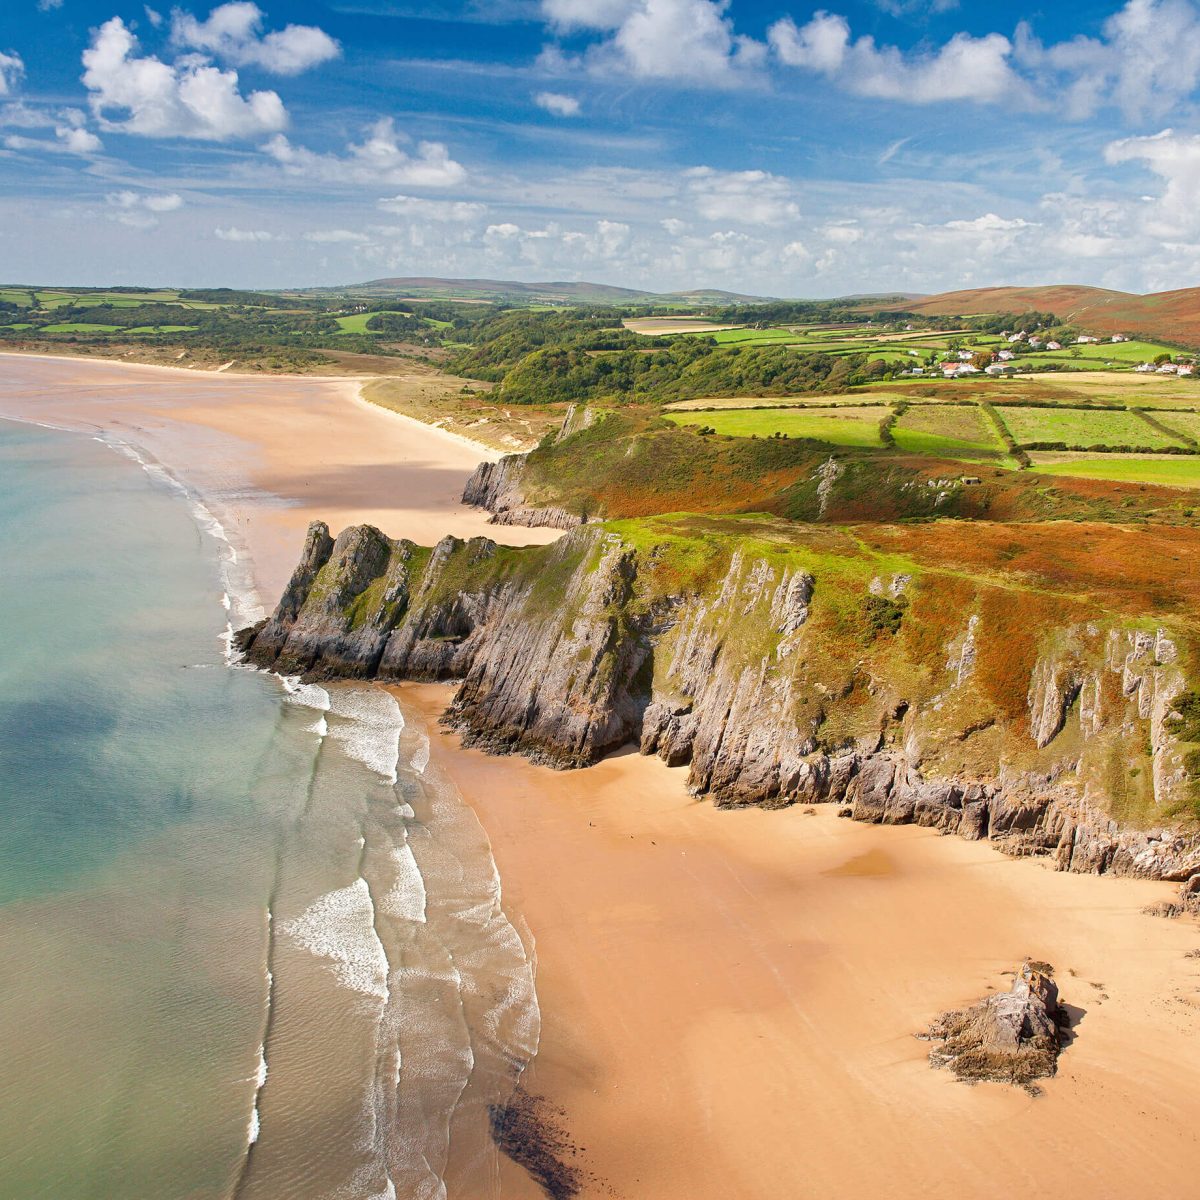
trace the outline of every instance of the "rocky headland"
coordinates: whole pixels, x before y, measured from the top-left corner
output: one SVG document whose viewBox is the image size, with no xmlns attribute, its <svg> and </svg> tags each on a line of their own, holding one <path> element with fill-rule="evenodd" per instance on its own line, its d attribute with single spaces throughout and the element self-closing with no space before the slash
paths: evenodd
<svg viewBox="0 0 1200 1200">
<path fill-rule="evenodd" d="M 1060 870 L 1186 881 L 1200 872 L 1200 835 L 1196 831 L 1195 686 L 1190 625 L 1129 611 L 1128 598 L 1049 588 L 995 569 L 969 574 L 868 546 L 854 532 L 761 519 L 684 517 L 582 525 L 549 546 L 512 549 L 484 539 L 445 539 L 432 549 L 390 539 L 369 525 L 346 529 L 334 540 L 321 522 L 310 528 L 303 556 L 272 618 L 238 636 L 247 657 L 258 666 L 319 679 L 454 680 L 460 684 L 446 718 L 471 745 L 563 768 L 582 767 L 629 743 L 689 770 L 689 788 L 722 806 L 845 803 L 858 821 L 921 824 L 970 839 L 987 838 L 1008 854 L 1048 856 Z"/>
</svg>

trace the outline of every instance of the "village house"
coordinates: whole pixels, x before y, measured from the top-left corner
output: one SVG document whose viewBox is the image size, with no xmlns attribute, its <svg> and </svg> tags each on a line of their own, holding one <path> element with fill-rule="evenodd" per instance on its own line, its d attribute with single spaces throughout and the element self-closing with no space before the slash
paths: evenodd
<svg viewBox="0 0 1200 1200">
<path fill-rule="evenodd" d="M 1177 374 L 1179 369 L 1175 363 L 1166 362 L 1157 368 L 1157 373 L 1166 374 Z"/>
<path fill-rule="evenodd" d="M 1062 350 L 1062 345 L 1056 341 L 1051 341 L 1046 344 L 1045 348 L 1050 351 Z"/>
<path fill-rule="evenodd" d="M 1192 376 L 1195 371 L 1194 365 L 1190 364 L 1179 365 L 1176 372 L 1178 376 Z"/>
<path fill-rule="evenodd" d="M 1099 337 L 1097 337 L 1086 335 L 1081 335 L 1075 339 L 1075 344 L 1079 345 L 1090 344 L 1098 344 L 1100 340 Z"/>
<path fill-rule="evenodd" d="M 1116 334 L 1111 337 L 1111 343 L 1122 343 L 1129 340 L 1125 334 Z"/>
<path fill-rule="evenodd" d="M 1135 369 L 1137 373 L 1153 373 L 1155 370 L 1154 364 L 1142 362 Z"/>
<path fill-rule="evenodd" d="M 1007 349 L 1003 349 L 998 352 L 997 357 L 1002 361 L 1007 361 L 1012 360 L 1015 356 L 1013 352 Z"/>
</svg>

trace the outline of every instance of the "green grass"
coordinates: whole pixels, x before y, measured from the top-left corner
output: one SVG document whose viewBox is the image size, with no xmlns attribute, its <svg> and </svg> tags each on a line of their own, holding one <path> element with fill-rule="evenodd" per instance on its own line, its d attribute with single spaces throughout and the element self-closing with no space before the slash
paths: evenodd
<svg viewBox="0 0 1200 1200">
<path fill-rule="evenodd" d="M 802 336 L 785 328 L 770 328 L 761 330 L 755 329 L 738 329 L 724 330 L 709 334 L 699 334 L 690 336 L 710 336 L 719 344 L 765 344 L 785 342 L 799 342 Z"/>
<path fill-rule="evenodd" d="M 32 323 L 24 322 L 26 323 L 16 323 L 4 325 L 0 325 L 0 331 L 5 329 L 14 330 L 23 330 L 33 328 Z"/>
<path fill-rule="evenodd" d="M 997 439 L 993 425 L 982 410 L 972 405 L 927 404 L 910 406 L 893 427 L 893 434 L 898 448 L 910 452 L 977 461 L 1001 458 L 1005 453 L 1005 448 Z"/>
<path fill-rule="evenodd" d="M 373 336 L 380 336 L 380 332 L 368 328 L 368 322 L 376 316 L 385 315 L 381 312 L 366 312 L 335 318 L 341 334 L 349 334 Z M 397 313 L 393 315 L 409 315 L 402 313 Z M 449 322 L 439 323 L 448 326 Z"/>
<path fill-rule="evenodd" d="M 94 324 L 79 322 L 66 322 L 57 324 L 42 326 L 42 332 L 49 333 L 110 333 L 119 331 L 121 327 L 107 324 Z"/>
<path fill-rule="evenodd" d="M 732 436 L 769 438 L 776 433 L 786 434 L 790 438 L 814 439 L 838 445 L 868 447 L 880 446 L 879 425 L 887 414 L 887 409 L 879 406 L 864 407 L 842 406 L 835 408 L 791 409 L 734 409 L 715 412 L 677 413 L 665 414 L 668 419 L 679 425 L 698 425 L 711 427 L 718 433 Z"/>
<path fill-rule="evenodd" d="M 1032 470 L 1042 475 L 1059 475 L 1122 482 L 1143 483 L 1185 488 L 1200 488 L 1200 456 L 1138 456 L 1132 455 L 1090 456 L 1082 455 L 1069 457 L 1034 452 Z"/>
<path fill-rule="evenodd" d="M 194 332 L 197 328 L 196 326 L 180 325 L 163 325 L 161 326 L 144 326 L 132 328 L 126 331 L 131 334 L 166 334 L 171 333 Z"/>
<path fill-rule="evenodd" d="M 1117 409 L 1029 408 L 1005 405 L 998 410 L 1017 443 L 1059 442 L 1074 446 L 1092 446 L 1096 445 L 1164 447 L 1182 444 L 1157 431 L 1132 413 Z"/>
<path fill-rule="evenodd" d="M 1200 413 L 1194 412 L 1158 411 L 1146 405 L 1152 416 L 1160 423 L 1195 440 L 1200 441 Z"/>
</svg>

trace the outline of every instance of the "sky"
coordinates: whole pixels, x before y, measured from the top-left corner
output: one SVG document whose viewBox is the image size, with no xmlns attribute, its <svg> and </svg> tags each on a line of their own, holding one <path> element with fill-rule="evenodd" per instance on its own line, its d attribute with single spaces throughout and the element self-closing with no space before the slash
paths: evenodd
<svg viewBox="0 0 1200 1200">
<path fill-rule="evenodd" d="M 798 298 L 1062 281 L 1149 292 L 1200 284 L 1200 0 L 991 0 L 828 0 L 820 7 L 790 0 L 277 0 L 145 5 L 118 0 L 4 0 L 0 15 L 0 282 L 259 287 L 337 285 L 396 275 L 592 281 L 657 291 L 704 287 Z"/>
</svg>

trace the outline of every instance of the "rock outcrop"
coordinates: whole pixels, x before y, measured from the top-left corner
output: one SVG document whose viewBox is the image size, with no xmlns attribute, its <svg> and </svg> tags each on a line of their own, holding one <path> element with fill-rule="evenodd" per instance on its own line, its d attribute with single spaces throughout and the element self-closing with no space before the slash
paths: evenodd
<svg viewBox="0 0 1200 1200">
<path fill-rule="evenodd" d="M 506 455 L 496 462 L 481 462 L 468 481 L 462 497 L 464 503 L 485 509 L 492 513 L 490 524 L 518 526 L 532 528 L 545 527 L 569 530 L 585 522 L 582 517 L 555 506 L 539 507 L 527 503 L 521 485 L 528 459 L 522 454 Z"/>
<path fill-rule="evenodd" d="M 971 1082 L 987 1080 L 1017 1085 L 1037 1094 L 1036 1081 L 1055 1075 L 1062 1041 L 1062 1031 L 1067 1022 L 1052 971 L 1048 964 L 1025 962 L 1018 972 L 1009 991 L 989 996 L 971 1008 L 943 1013 L 923 1036 L 937 1043 L 929 1052 L 931 1065 L 950 1069 L 959 1079 Z"/>
<path fill-rule="evenodd" d="M 447 718 L 472 744 L 560 767 L 581 767 L 630 742 L 674 765 L 689 765 L 689 787 L 722 806 L 838 802 L 862 822 L 920 824 L 971 839 L 988 838 L 1009 854 L 1045 856 L 1061 870 L 1186 881 L 1200 871 L 1200 836 L 1171 817 L 1192 804 L 1194 788 L 1174 706 L 1188 687 L 1174 633 L 1146 634 L 1136 621 L 1081 612 L 1074 598 L 1057 607 L 1040 594 L 1036 621 L 1022 597 L 978 579 L 947 605 L 944 578 L 912 568 L 887 574 L 847 536 L 831 530 L 766 538 L 735 522 L 727 536 L 706 520 L 697 528 L 661 522 L 651 530 L 587 524 L 548 546 L 513 550 L 484 539 L 445 539 L 431 551 L 364 526 L 346 530 L 334 542 L 320 523 L 310 529 L 302 560 L 271 619 L 239 637 L 251 662 L 307 676 L 460 681 Z M 1010 610 L 1030 619 L 1005 623 Z"/>
</svg>

